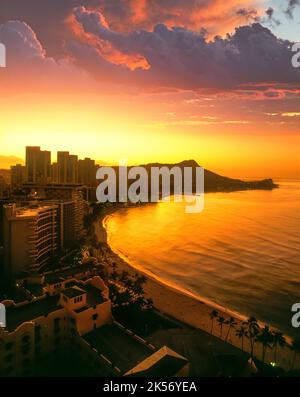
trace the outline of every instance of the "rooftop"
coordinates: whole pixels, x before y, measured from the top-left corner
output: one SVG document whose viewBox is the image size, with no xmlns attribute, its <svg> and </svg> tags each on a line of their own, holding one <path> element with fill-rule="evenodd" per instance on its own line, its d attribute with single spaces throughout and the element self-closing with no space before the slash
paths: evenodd
<svg viewBox="0 0 300 397">
<path fill-rule="evenodd" d="M 89 306 L 93 307 L 103 303 L 105 300 L 102 295 L 101 290 L 90 284 L 86 284 L 84 285 L 80 284 L 80 287 L 86 292 L 87 296 L 87 302 Z"/>
<path fill-rule="evenodd" d="M 56 271 L 45 275 L 45 282 L 48 284 L 55 284 L 60 282 L 62 278 L 66 279 L 69 277 L 78 275 L 78 274 L 92 270 L 95 266 L 92 263 L 82 265 L 68 268 L 68 269 Z"/>
<path fill-rule="evenodd" d="M 25 305 L 17 307 L 7 307 L 7 318 L 6 327 L 9 331 L 13 331 L 24 322 L 28 322 L 43 316 L 46 316 L 50 313 L 61 308 L 59 305 L 59 296 L 55 296 L 53 297 L 48 297 L 41 300 L 31 302 Z"/>
<path fill-rule="evenodd" d="M 16 208 L 15 212 L 13 215 L 14 218 L 28 218 L 32 217 L 37 216 L 42 213 L 46 211 L 54 209 L 58 207 L 54 205 L 34 205 L 32 206 L 28 206 L 24 207 Z"/>
<path fill-rule="evenodd" d="M 82 295 L 86 293 L 85 291 L 77 286 L 73 286 L 75 287 L 72 287 L 62 291 L 63 295 L 67 296 L 69 298 L 74 298 Z"/>
<path fill-rule="evenodd" d="M 59 305 L 60 295 L 56 295 L 54 296 L 48 296 L 39 300 L 32 301 L 18 307 L 12 306 L 7 307 L 7 331 L 13 331 L 24 322 L 29 322 L 43 316 L 46 316 L 52 312 L 63 308 Z M 105 300 L 102 295 L 101 290 L 89 284 L 77 283 L 72 283 L 72 287 L 62 291 L 62 293 L 70 298 L 74 298 L 82 295 L 86 293 L 87 295 L 87 304 L 77 312 L 83 311 L 89 307 L 93 307 L 105 302 Z"/>
<path fill-rule="evenodd" d="M 73 287 L 77 285 L 76 281 L 72 280 L 70 281 L 66 283 L 65 282 L 65 287 L 66 289 L 69 288 Z"/>
<path fill-rule="evenodd" d="M 152 355 L 152 350 L 116 326 L 117 325 L 106 325 L 91 332 L 83 336 L 86 341 L 100 353 L 102 354 L 124 373 L 143 361 L 148 357 Z"/>
<path fill-rule="evenodd" d="M 59 190 L 68 189 L 81 189 L 85 187 L 84 185 L 77 183 L 79 184 L 58 184 L 52 183 L 41 185 L 42 184 L 30 183 L 23 183 L 23 187 L 28 188 L 35 188 L 35 187 L 43 189 L 47 188 L 56 189 L 61 189 Z"/>
<path fill-rule="evenodd" d="M 135 377 L 153 377 L 166 376 L 171 377 L 177 374 L 184 366 L 188 364 L 188 360 L 182 356 L 165 346 L 140 363 L 126 374 L 126 376 Z"/>
</svg>

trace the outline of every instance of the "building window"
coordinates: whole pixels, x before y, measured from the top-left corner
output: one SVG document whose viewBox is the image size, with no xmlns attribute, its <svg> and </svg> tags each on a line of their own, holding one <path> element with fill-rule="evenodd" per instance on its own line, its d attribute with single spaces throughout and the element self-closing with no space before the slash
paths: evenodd
<svg viewBox="0 0 300 397">
<path fill-rule="evenodd" d="M 40 355 L 41 353 L 41 347 L 40 346 L 36 346 L 35 351 L 37 355 Z"/>
<path fill-rule="evenodd" d="M 28 345 L 24 345 L 21 349 L 23 355 L 27 355 L 28 354 L 30 350 L 30 346 Z"/>
<path fill-rule="evenodd" d="M 81 296 L 79 297 L 78 297 L 74 299 L 74 303 L 77 303 L 82 301 L 83 299 L 83 297 Z"/>
<path fill-rule="evenodd" d="M 14 342 L 9 342 L 11 343 L 7 343 L 5 346 L 5 349 L 8 351 L 12 349 L 14 345 Z"/>
<path fill-rule="evenodd" d="M 22 338 L 22 343 L 25 344 L 29 343 L 30 339 L 30 336 L 28 335 L 24 335 Z"/>
<path fill-rule="evenodd" d="M 35 338 L 35 343 L 38 344 L 41 342 L 41 334 L 37 334 Z"/>
<path fill-rule="evenodd" d="M 35 343 L 39 343 L 41 340 L 41 327 L 42 326 L 38 325 L 36 326 L 35 327 Z"/>
</svg>

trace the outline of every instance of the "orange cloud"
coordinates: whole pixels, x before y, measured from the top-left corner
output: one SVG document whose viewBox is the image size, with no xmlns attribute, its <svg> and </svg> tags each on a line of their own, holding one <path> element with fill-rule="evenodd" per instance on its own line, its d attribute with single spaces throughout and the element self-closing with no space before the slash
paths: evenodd
<svg viewBox="0 0 300 397">
<path fill-rule="evenodd" d="M 234 28 L 249 21 L 253 21 L 263 13 L 264 1 L 260 0 L 188 0 L 166 0 L 163 2 L 159 0 L 114 0 L 113 4 L 108 0 L 101 0 L 98 10 L 106 15 L 112 29 L 123 32 L 127 32 L 141 29 L 152 30 L 156 24 L 163 23 L 169 27 L 177 26 L 187 28 L 198 31 L 203 28 L 207 30 L 210 37 L 217 35 L 223 35 L 234 30 Z"/>
<path fill-rule="evenodd" d="M 74 15 L 70 15 L 66 21 L 78 40 L 83 43 L 91 45 L 97 52 L 102 58 L 111 63 L 118 66 L 124 66 L 133 71 L 137 69 L 147 70 L 151 67 L 147 61 L 146 58 L 141 55 L 136 53 L 130 54 L 126 54 L 113 47 L 109 41 L 102 39 L 94 34 L 89 32 L 87 32 L 83 29 L 82 25 L 78 23 Z M 109 25 L 102 14 L 98 13 L 97 17 L 102 20 L 99 20 L 100 24 L 109 30 Z"/>
</svg>

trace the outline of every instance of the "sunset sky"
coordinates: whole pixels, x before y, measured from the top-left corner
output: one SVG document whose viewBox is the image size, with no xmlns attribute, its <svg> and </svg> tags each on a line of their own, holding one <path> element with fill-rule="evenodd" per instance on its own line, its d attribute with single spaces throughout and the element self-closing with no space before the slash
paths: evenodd
<svg viewBox="0 0 300 397">
<path fill-rule="evenodd" d="M 300 177 L 300 70 L 291 66 L 291 44 L 300 40 L 300 0 L 38 0 L 12 0 L 8 2 L 0 1 L 0 43 L 5 43 L 7 50 L 7 69 L 0 68 L 0 155 L 24 158 L 25 145 L 39 145 L 53 152 L 53 161 L 57 150 L 68 150 L 81 157 L 86 156 L 111 163 L 124 159 L 133 164 L 157 161 L 174 162 L 186 159 L 195 159 L 206 168 L 233 177 Z"/>
</svg>

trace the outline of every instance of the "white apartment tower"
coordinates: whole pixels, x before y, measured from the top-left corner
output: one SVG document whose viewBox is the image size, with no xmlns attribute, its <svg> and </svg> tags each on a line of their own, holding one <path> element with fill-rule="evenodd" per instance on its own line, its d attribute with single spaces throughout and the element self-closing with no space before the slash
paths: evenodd
<svg viewBox="0 0 300 397">
<path fill-rule="evenodd" d="M 18 208 L 14 204 L 4 206 L 4 243 L 5 263 L 6 271 L 13 275 L 24 272 L 37 273 L 45 266 L 57 251 L 57 215 L 58 207 L 55 205 L 37 205 Z"/>
</svg>

